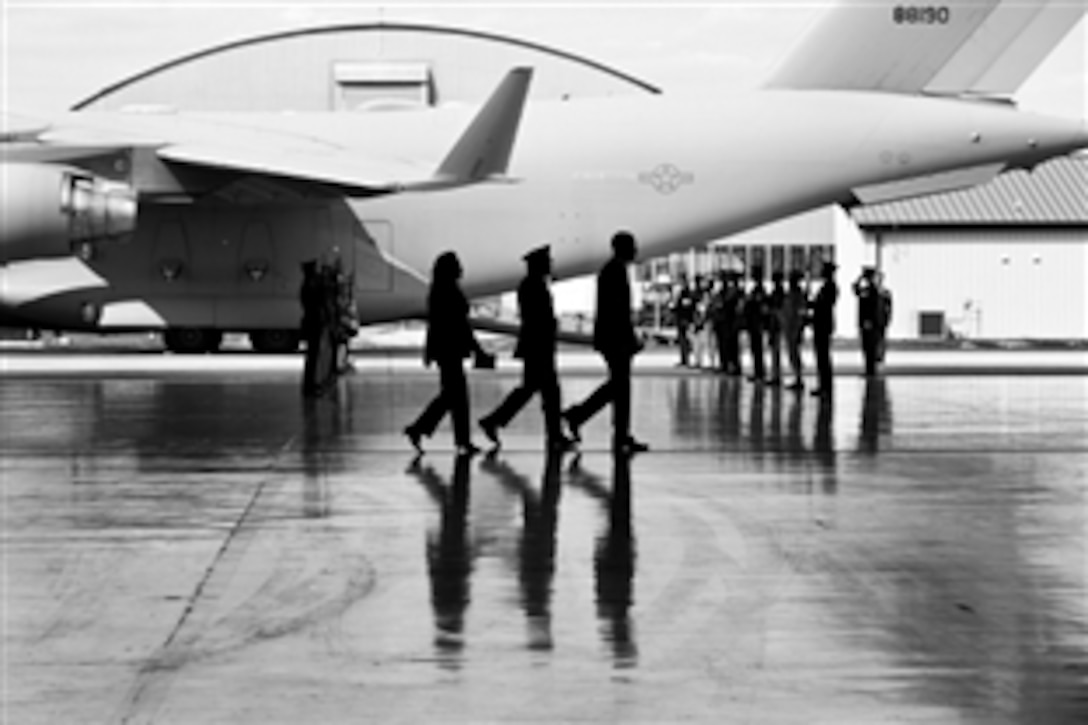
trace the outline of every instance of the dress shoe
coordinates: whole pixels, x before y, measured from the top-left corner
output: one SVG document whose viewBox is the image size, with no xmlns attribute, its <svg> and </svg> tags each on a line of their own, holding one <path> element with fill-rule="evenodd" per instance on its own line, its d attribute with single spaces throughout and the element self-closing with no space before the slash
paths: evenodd
<svg viewBox="0 0 1088 725">
<path fill-rule="evenodd" d="M 481 452 L 481 449 L 472 442 L 467 442 L 456 446 L 457 455 L 462 456 L 473 456 Z"/>
<path fill-rule="evenodd" d="M 581 443 L 580 424 L 574 421 L 572 411 L 569 409 L 562 412 L 561 416 L 567 424 L 572 438 L 575 443 Z"/>
<path fill-rule="evenodd" d="M 572 449 L 575 445 L 575 440 L 567 436 L 559 435 L 559 436 L 548 439 L 548 448 L 554 452 L 564 452 Z"/>
<path fill-rule="evenodd" d="M 407 437 L 417 453 L 421 455 L 424 452 L 422 447 L 421 440 L 422 436 L 418 431 L 411 426 L 409 426 L 404 428 L 403 433 Z"/>
<path fill-rule="evenodd" d="M 479 425 L 485 436 L 493 445 L 496 448 L 501 447 L 501 441 L 498 434 L 498 428 L 494 423 L 485 418 L 483 418 L 478 421 Z"/>
<path fill-rule="evenodd" d="M 628 437 L 625 439 L 613 442 L 613 450 L 614 452 L 628 455 L 638 453 L 649 451 L 649 445 L 632 437 Z"/>
</svg>

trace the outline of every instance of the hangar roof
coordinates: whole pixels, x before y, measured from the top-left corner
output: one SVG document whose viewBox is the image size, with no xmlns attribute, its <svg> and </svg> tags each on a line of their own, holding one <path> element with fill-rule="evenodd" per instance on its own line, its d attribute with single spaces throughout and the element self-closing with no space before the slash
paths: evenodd
<svg viewBox="0 0 1088 725">
<path fill-rule="evenodd" d="M 860 207 L 851 212 L 854 221 L 863 228 L 927 226 L 1064 226 L 1088 227 L 1088 153 L 1059 158 L 1040 165 L 1031 173 L 1021 170 L 1004 173 L 992 182 L 970 189 Z"/>
<path fill-rule="evenodd" d="M 638 93 L 661 93 L 656 86 L 587 58 L 517 38 L 478 31 L 430 25 L 386 22 L 309 28 L 244 39 L 195 52 L 132 75 L 76 103 L 71 110 L 127 110 L 163 108 L 191 111 L 361 111 L 354 93 L 361 84 L 388 90 L 398 86 L 422 84 L 427 104 L 483 101 L 508 70 L 521 64 L 536 69 L 530 95 L 537 100 Z"/>
</svg>

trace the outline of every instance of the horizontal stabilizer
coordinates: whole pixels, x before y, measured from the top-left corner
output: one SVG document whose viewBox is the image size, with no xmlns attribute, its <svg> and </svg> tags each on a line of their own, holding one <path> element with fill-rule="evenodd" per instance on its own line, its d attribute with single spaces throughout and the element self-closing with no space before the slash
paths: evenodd
<svg viewBox="0 0 1088 725">
<path fill-rule="evenodd" d="M 519 67 L 510 71 L 475 117 L 437 170 L 436 176 L 440 179 L 455 183 L 469 183 L 505 174 L 516 137 L 533 72 L 531 68 Z"/>
<path fill-rule="evenodd" d="M 998 163 L 974 167 L 898 181 L 861 187 L 852 190 L 855 197 L 863 204 L 873 204 L 913 197 L 952 191 L 987 183 L 997 177 L 1004 169 L 1004 164 Z"/>
<path fill-rule="evenodd" d="M 926 93 L 956 95 L 1011 95 L 1074 26 L 1086 10 L 1084 0 L 948 0 L 934 5 L 911 5 L 891 0 L 840 3 L 823 17 L 769 80 L 766 87 L 790 89 L 864 90 L 904 93 Z"/>
</svg>

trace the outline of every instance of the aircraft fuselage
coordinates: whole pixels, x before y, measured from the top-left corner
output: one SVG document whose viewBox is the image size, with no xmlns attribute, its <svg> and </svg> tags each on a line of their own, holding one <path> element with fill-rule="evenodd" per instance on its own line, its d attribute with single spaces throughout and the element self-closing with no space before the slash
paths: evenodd
<svg viewBox="0 0 1088 725">
<path fill-rule="evenodd" d="M 522 253 L 544 243 L 551 243 L 557 278 L 593 272 L 610 256 L 609 238 L 620 229 L 635 233 L 643 259 L 685 249 L 828 203 L 850 203 L 857 189 L 989 164 L 1027 166 L 1088 144 L 1084 128 L 1075 122 L 1032 116 L 998 104 L 888 94 L 826 91 L 758 91 L 747 95 L 712 99 L 664 96 L 530 104 L 526 109 L 507 177 L 450 189 L 355 197 L 265 195 L 241 183 L 236 192 L 165 202 L 157 179 L 145 183 L 133 232 L 98 244 L 82 256 L 12 260 L 0 269 L 0 315 L 44 327 L 122 330 L 186 327 L 222 330 L 286 330 L 298 327 L 299 262 L 337 250 L 354 275 L 360 317 L 364 324 L 422 314 L 432 260 L 443 250 L 456 249 L 465 267 L 464 287 L 471 297 L 513 289 L 523 273 Z M 218 143 L 318 145 L 335 148 L 340 162 L 371 155 L 440 158 L 470 118 L 468 109 L 440 109 L 421 112 L 355 114 L 136 116 L 121 114 L 71 114 L 63 123 L 124 130 L 149 140 L 217 138 Z M 133 167 L 128 178 L 147 177 Z"/>
</svg>

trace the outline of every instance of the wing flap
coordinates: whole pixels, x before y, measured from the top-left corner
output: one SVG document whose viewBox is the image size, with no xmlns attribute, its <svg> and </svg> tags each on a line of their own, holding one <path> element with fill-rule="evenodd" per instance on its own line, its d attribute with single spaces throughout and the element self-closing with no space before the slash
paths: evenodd
<svg viewBox="0 0 1088 725">
<path fill-rule="evenodd" d="M 386 193 L 398 190 L 403 184 L 427 178 L 428 174 L 418 166 L 341 154 L 337 156 L 280 152 L 273 156 L 264 151 L 189 144 L 161 147 L 156 153 L 159 158 L 170 163 L 183 164 L 256 175 L 335 185 L 376 193 Z"/>
<path fill-rule="evenodd" d="M 1004 164 L 998 163 L 973 167 L 886 183 L 870 185 L 853 189 L 854 196 L 863 204 L 873 204 L 950 191 L 971 187 L 989 182 L 998 176 L 1004 169 Z"/>
</svg>

